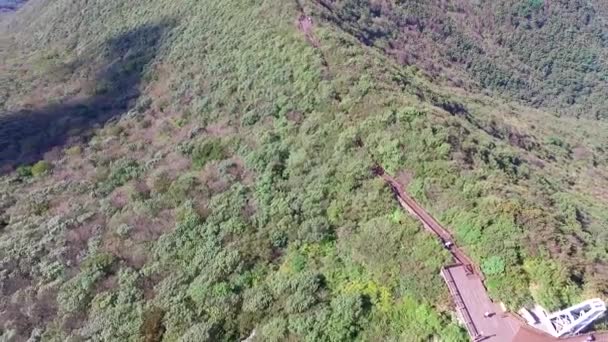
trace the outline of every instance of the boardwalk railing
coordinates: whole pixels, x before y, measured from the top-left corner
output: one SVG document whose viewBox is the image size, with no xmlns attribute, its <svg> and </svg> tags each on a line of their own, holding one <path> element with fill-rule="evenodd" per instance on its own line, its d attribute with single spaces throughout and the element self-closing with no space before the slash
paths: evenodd
<svg viewBox="0 0 608 342">
<path fill-rule="evenodd" d="M 423 208 L 412 198 L 408 196 L 400 184 L 391 176 L 383 172 L 381 176 L 391 187 L 396 196 L 399 203 L 405 209 L 413 216 L 420 220 L 424 228 L 436 236 L 443 245 L 447 242 L 454 242 L 452 235 Z M 473 272 L 469 272 L 477 275 L 483 282 L 485 279 L 483 273 L 473 261 L 456 245 L 452 245 L 449 250 L 455 260 L 459 263 L 468 267 L 467 271 L 473 270 Z"/>
<path fill-rule="evenodd" d="M 474 324 L 471 316 L 464 302 L 451 273 L 450 274 L 449 267 L 462 267 L 462 265 L 454 265 L 441 268 L 441 274 L 444 280 L 447 285 L 449 291 L 453 298 L 455 305 L 472 340 L 473 341 L 479 341 L 482 337 L 477 329 Z"/>
</svg>

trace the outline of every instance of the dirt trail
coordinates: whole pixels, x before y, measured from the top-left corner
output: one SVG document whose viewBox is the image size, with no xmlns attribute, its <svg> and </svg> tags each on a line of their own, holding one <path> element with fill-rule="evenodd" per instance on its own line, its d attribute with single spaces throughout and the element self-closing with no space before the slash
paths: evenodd
<svg viewBox="0 0 608 342">
<path fill-rule="evenodd" d="M 320 41 L 314 32 L 314 22 L 312 16 L 307 15 L 302 5 L 297 1 L 296 1 L 299 11 L 299 15 L 295 23 L 297 28 L 304 36 L 309 44 L 318 51 L 321 61 L 323 68 L 323 77 L 326 79 L 332 79 L 330 68 L 327 59 L 323 50 L 322 50 Z"/>
<path fill-rule="evenodd" d="M 320 43 L 318 39 L 315 35 L 313 31 L 313 18 L 302 13 L 298 18 L 297 23 L 298 30 L 304 34 L 307 40 L 312 46 L 316 48 L 320 48 Z"/>
</svg>

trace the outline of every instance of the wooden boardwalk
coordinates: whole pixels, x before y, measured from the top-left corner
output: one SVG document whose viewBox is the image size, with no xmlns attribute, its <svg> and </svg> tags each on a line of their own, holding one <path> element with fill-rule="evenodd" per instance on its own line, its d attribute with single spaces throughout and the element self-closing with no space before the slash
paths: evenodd
<svg viewBox="0 0 608 342">
<path fill-rule="evenodd" d="M 454 265 L 442 268 L 441 273 L 442 276 L 454 301 L 454 303 L 459 315 L 465 326 L 470 337 L 474 341 L 478 341 L 482 339 L 483 335 L 479 331 L 473 321 L 471 314 L 466 305 L 458 286 L 450 269 L 450 267 L 454 268 L 458 267 L 462 267 L 462 265 Z"/>
<path fill-rule="evenodd" d="M 380 167 L 376 166 L 373 171 L 386 181 L 393 191 L 400 204 L 404 209 L 421 222 L 425 229 L 437 237 L 444 246 L 447 242 L 455 264 L 441 268 L 441 274 L 453 299 L 459 315 L 472 341 L 503 342 L 584 342 L 591 334 L 596 342 L 608 342 L 608 333 L 604 332 L 564 338 L 556 338 L 532 327 L 516 316 L 508 312 L 504 312 L 502 308 L 491 300 L 483 283 L 485 279 L 480 269 L 455 243 L 451 234 L 412 198 L 405 191 L 402 185 Z M 486 317 L 485 313 L 491 313 L 490 317 Z"/>
<path fill-rule="evenodd" d="M 503 312 L 502 308 L 490 299 L 480 278 L 473 274 L 468 274 L 463 265 L 457 264 L 444 267 L 442 270 L 442 274 L 449 288 L 453 286 L 460 295 L 459 301 L 462 303 L 455 306 L 459 309 L 459 313 L 473 341 L 506 342 L 514 341 L 516 335 L 523 323 L 511 315 Z M 492 314 L 489 318 L 484 315 L 487 312 Z"/>
</svg>

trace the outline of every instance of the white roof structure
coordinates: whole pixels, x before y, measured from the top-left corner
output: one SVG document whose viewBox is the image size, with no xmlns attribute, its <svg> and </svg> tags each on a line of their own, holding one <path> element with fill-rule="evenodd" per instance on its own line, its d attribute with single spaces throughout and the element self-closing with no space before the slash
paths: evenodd
<svg viewBox="0 0 608 342">
<path fill-rule="evenodd" d="M 606 305 L 600 298 L 593 298 L 585 301 L 562 310 L 552 313 L 548 313 L 542 307 L 537 306 L 531 311 L 524 309 L 520 310 L 519 314 L 527 320 L 529 324 L 546 332 L 556 337 L 571 336 L 576 335 L 580 333 L 597 319 L 604 315 L 606 311 Z"/>
</svg>

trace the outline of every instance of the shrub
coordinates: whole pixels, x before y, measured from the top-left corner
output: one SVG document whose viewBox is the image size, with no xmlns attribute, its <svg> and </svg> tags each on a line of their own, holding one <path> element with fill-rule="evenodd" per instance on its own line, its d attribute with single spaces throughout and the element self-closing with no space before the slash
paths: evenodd
<svg viewBox="0 0 608 342">
<path fill-rule="evenodd" d="M 168 173 L 166 172 L 161 172 L 154 174 L 151 178 L 151 187 L 154 193 L 164 193 L 169 190 L 170 187 L 172 182 L 170 177 Z"/>
<path fill-rule="evenodd" d="M 579 296 L 581 290 L 578 285 L 574 283 L 564 266 L 553 261 L 547 261 L 540 259 L 529 259 L 524 262 L 524 268 L 534 282 L 533 287 L 532 295 L 537 302 L 549 310 L 555 310 L 566 306 L 571 305 L 580 300 Z"/>
<path fill-rule="evenodd" d="M 258 287 L 256 288 L 247 289 L 244 293 L 243 297 L 243 310 L 254 313 L 258 313 L 263 311 L 270 305 L 272 301 L 272 297 L 268 290 L 264 287 Z"/>
<path fill-rule="evenodd" d="M 51 164 L 47 161 L 41 160 L 34 164 L 31 168 L 31 172 L 32 176 L 36 177 L 44 174 L 48 172 L 51 168 Z"/>
<path fill-rule="evenodd" d="M 326 332 L 330 341 L 349 341 L 354 340 L 360 329 L 358 321 L 364 312 L 363 305 L 364 305 L 362 297 L 359 295 L 342 295 L 334 298 L 331 302 L 332 313 L 329 319 L 326 323 L 327 327 Z"/>
<path fill-rule="evenodd" d="M 82 149 L 80 146 L 76 145 L 68 148 L 65 150 L 65 154 L 69 156 L 76 156 L 81 154 L 82 153 Z"/>
<path fill-rule="evenodd" d="M 287 331 L 287 320 L 282 317 L 274 317 L 262 326 L 260 330 L 260 334 L 264 340 L 269 341 L 285 341 L 285 335 Z"/>
<path fill-rule="evenodd" d="M 173 181 L 169 187 L 167 191 L 167 197 L 170 202 L 173 206 L 178 206 L 182 203 L 188 199 L 189 194 L 199 183 L 198 179 L 197 179 L 191 175 L 186 174 Z"/>
<path fill-rule="evenodd" d="M 97 168 L 100 175 L 99 174 L 98 179 L 103 181 L 98 185 L 100 194 L 106 195 L 112 192 L 115 188 L 123 185 L 133 179 L 139 178 L 144 171 L 144 167 L 140 166 L 135 160 L 123 159 L 111 164 L 111 170 L 108 175 L 107 171 L 102 167 Z"/>
<path fill-rule="evenodd" d="M 131 201 L 143 201 L 150 198 L 150 190 L 147 185 L 147 184 L 141 181 L 135 181 L 130 184 L 128 189 L 129 197 Z"/>
<path fill-rule="evenodd" d="M 28 208 L 29 212 L 34 214 L 37 215 L 41 215 L 48 211 L 49 207 L 49 203 L 47 199 L 44 197 L 40 198 L 37 198 L 33 199 L 29 202 L 28 203 Z"/>
<path fill-rule="evenodd" d="M 31 166 L 22 165 L 17 168 L 16 171 L 19 176 L 23 178 L 32 176 Z"/>
<path fill-rule="evenodd" d="M 501 257 L 497 256 L 492 256 L 487 259 L 483 261 L 482 266 L 483 272 L 487 275 L 495 275 L 503 273 L 505 269 L 505 263 L 503 259 Z"/>
<path fill-rule="evenodd" d="M 195 342 L 216 341 L 217 336 L 217 327 L 214 323 L 208 322 L 199 323 L 191 327 L 180 339 L 181 342 Z"/>
<path fill-rule="evenodd" d="M 192 158 L 193 164 L 197 167 L 201 168 L 205 166 L 209 161 L 220 160 L 225 158 L 225 152 L 223 146 L 219 140 L 210 140 L 194 148 L 192 152 Z"/>
<path fill-rule="evenodd" d="M 260 117 L 259 113 L 255 112 L 251 111 L 253 112 L 246 113 L 241 120 L 241 123 L 245 126 L 251 126 L 255 124 L 255 123 L 259 121 Z"/>
<path fill-rule="evenodd" d="M 127 237 L 132 229 L 133 229 L 133 227 L 127 224 L 120 224 L 116 229 L 116 234 L 117 234 L 121 237 Z"/>
<path fill-rule="evenodd" d="M 86 272 L 73 278 L 62 285 L 57 297 L 57 301 L 63 312 L 74 312 L 84 310 L 89 304 L 93 296 L 92 290 L 96 281 L 100 278 L 101 274 Z"/>
<path fill-rule="evenodd" d="M 143 337 L 143 340 L 147 342 L 158 342 L 162 340 L 162 336 L 165 329 L 162 323 L 164 313 L 160 308 L 153 307 L 144 312 L 143 316 L 143 320 L 142 324 L 140 328 L 140 333 Z"/>
<path fill-rule="evenodd" d="M 528 0 L 528 2 L 531 8 L 535 10 L 540 9 L 544 4 L 544 0 Z"/>
</svg>

